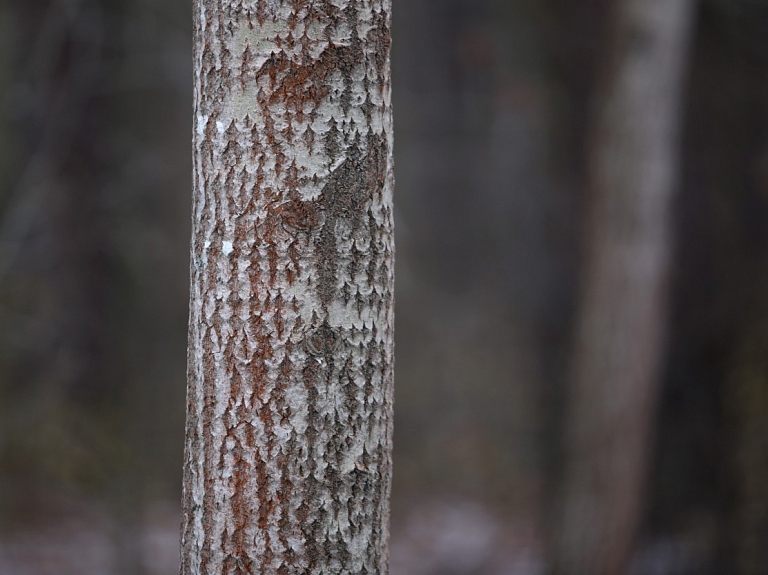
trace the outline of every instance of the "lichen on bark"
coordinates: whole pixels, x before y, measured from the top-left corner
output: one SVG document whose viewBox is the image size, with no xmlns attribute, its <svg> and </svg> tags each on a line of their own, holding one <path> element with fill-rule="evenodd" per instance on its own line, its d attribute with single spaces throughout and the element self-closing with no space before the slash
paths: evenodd
<svg viewBox="0 0 768 575">
<path fill-rule="evenodd" d="M 391 0 L 195 0 L 195 81 L 193 229 L 181 574 L 277 574 L 386 573 L 391 454 L 393 364 L 393 297 L 392 130 L 389 63 Z"/>
</svg>

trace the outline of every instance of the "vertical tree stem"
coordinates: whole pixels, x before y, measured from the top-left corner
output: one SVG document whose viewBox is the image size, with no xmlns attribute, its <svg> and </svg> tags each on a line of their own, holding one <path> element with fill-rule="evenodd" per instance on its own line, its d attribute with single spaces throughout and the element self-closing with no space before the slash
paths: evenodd
<svg viewBox="0 0 768 575">
<path fill-rule="evenodd" d="M 554 548 L 555 572 L 570 575 L 618 575 L 625 572 L 638 522 L 656 392 L 665 313 L 671 200 L 677 181 L 680 104 L 695 0 L 620 0 L 616 6 L 615 35 L 606 60 L 607 74 L 592 142 L 589 171 L 590 181 L 585 271 L 575 350 L 570 407 L 566 424 L 566 458 L 563 505 Z"/>
<path fill-rule="evenodd" d="M 184 481 L 181 574 L 386 574 L 391 457 L 393 372 L 393 166 L 389 59 L 391 0 L 195 0 L 195 36 L 194 192 L 188 378 L 188 405 Z"/>
</svg>

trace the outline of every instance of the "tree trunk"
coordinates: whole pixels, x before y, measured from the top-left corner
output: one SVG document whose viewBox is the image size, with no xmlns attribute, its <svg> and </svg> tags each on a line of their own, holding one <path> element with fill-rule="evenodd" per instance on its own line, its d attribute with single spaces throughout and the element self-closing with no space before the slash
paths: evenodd
<svg viewBox="0 0 768 575">
<path fill-rule="evenodd" d="M 755 321 L 756 325 L 744 330 L 746 333 L 736 350 L 733 369 L 725 381 L 725 404 L 730 423 L 729 457 L 724 463 L 733 475 L 735 480 L 733 500 L 725 531 L 725 548 L 733 554 L 732 565 L 733 572 L 742 575 L 757 575 L 768 573 L 768 495 L 766 489 L 768 478 L 768 376 L 768 363 L 765 352 L 768 329 L 763 321 Z M 752 308 L 756 316 L 761 310 Z"/>
<path fill-rule="evenodd" d="M 181 573 L 186 574 L 275 574 L 386 573 L 391 457 L 393 369 L 393 168 L 389 58 L 391 9 L 389 0 L 195 0 L 194 191 L 188 379 L 188 409 L 184 481 Z"/>
<path fill-rule="evenodd" d="M 589 208 L 581 308 L 578 321 L 565 443 L 566 461 L 562 492 L 563 500 L 553 545 L 554 571 L 563 574 L 616 575 L 626 570 L 639 517 L 658 376 L 657 371 L 662 346 L 669 239 L 670 202 L 676 183 L 680 105 L 686 55 L 693 12 L 694 0 L 622 0 L 617 7 L 614 33 L 589 160 Z"/>
</svg>

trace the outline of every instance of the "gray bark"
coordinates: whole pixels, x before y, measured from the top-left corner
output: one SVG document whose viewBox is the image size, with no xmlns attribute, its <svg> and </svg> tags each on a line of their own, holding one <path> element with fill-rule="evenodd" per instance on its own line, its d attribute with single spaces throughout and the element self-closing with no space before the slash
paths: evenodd
<svg viewBox="0 0 768 575">
<path fill-rule="evenodd" d="M 393 166 L 389 60 L 391 0 L 195 0 L 194 193 L 188 379 L 188 410 L 184 480 L 181 573 L 186 574 L 277 574 L 386 573 L 391 459 L 393 368 Z"/>
<path fill-rule="evenodd" d="M 563 481 L 563 502 L 554 543 L 555 573 L 592 575 L 618 575 L 626 570 L 639 517 L 663 337 L 669 244 L 670 201 L 675 188 L 678 159 L 679 111 L 694 0 L 622 0 L 617 6 L 615 33 L 590 156 L 589 209 L 581 308 L 577 327 L 570 404 L 566 421 L 566 463 Z"/>
</svg>

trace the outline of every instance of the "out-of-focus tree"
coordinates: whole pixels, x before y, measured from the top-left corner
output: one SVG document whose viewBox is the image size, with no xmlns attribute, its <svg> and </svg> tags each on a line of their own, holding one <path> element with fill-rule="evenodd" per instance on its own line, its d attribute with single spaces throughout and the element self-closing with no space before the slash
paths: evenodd
<svg viewBox="0 0 768 575">
<path fill-rule="evenodd" d="M 0 218 L 0 319 L 5 336 L 2 366 L 2 432 L 0 442 L 0 468 L 23 489 L 40 479 L 86 484 L 103 479 L 105 470 L 113 463 L 108 405 L 113 388 L 103 385 L 107 279 L 109 274 L 108 245 L 103 219 L 99 217 L 103 203 L 99 191 L 105 172 L 105 155 L 100 143 L 99 108 L 95 89 L 106 65 L 103 8 L 98 2 L 82 8 L 72 1 L 11 4 L 17 26 L 12 36 L 16 45 L 13 80 L 5 94 L 5 115 L 14 138 L 19 170 L 7 169 Z"/>
<path fill-rule="evenodd" d="M 641 495 L 645 479 L 664 328 L 667 268 L 670 251 L 669 231 L 672 194 L 677 183 L 681 91 L 683 87 L 694 2 L 690 0 L 624 0 L 616 4 L 613 25 L 590 143 L 584 273 L 565 428 L 565 468 L 562 480 L 562 501 L 552 546 L 554 573 L 574 575 L 617 575 L 627 568 L 641 509 Z"/>
<path fill-rule="evenodd" d="M 753 575 L 767 572 L 768 508 L 765 485 L 766 465 L 768 369 L 765 359 L 768 346 L 768 308 L 766 304 L 768 249 L 768 186 L 766 154 L 768 147 L 768 5 L 761 2 L 706 0 L 699 9 L 686 105 L 682 193 L 676 211 L 676 251 L 671 325 L 668 334 L 669 349 L 655 450 L 655 466 L 647 530 L 659 537 L 676 537 L 699 550 L 709 573 L 735 573 Z"/>
<path fill-rule="evenodd" d="M 124 2 L 117 0 L 46 0 L 33 3 L 11 0 L 0 8 L 3 46 L 0 102 L 3 152 L 0 162 L 0 335 L 0 522 L 12 525 L 45 520 L 74 501 L 86 500 L 85 508 L 107 503 L 119 522 L 142 514 L 144 498 L 174 498 L 179 491 L 178 468 L 182 443 L 184 340 L 188 222 L 188 154 L 183 153 L 192 102 L 188 105 L 190 26 L 175 0 Z M 137 556 L 130 548 L 122 554 L 135 567 Z"/>
</svg>

